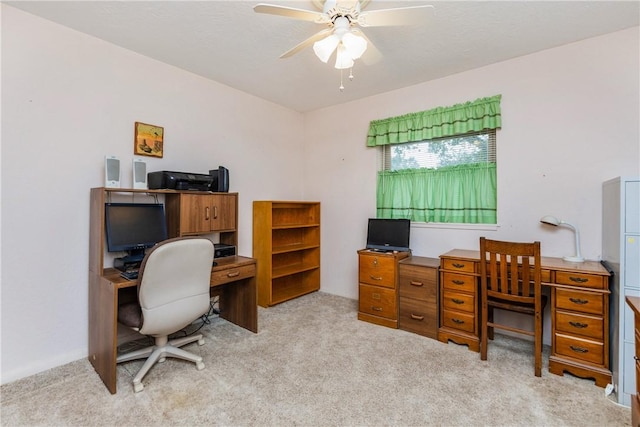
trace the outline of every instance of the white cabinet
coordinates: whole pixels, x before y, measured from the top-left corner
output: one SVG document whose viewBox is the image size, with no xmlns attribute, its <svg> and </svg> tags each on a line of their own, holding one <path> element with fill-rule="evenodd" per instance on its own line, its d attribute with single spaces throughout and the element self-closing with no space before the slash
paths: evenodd
<svg viewBox="0 0 640 427">
<path fill-rule="evenodd" d="M 613 373 L 613 381 L 616 388 L 618 403 L 630 406 L 632 396 L 636 393 L 635 364 L 634 316 L 630 308 L 625 302 L 625 296 L 640 297 L 640 177 L 619 177 L 603 183 L 603 219 L 602 238 L 603 248 L 602 257 L 613 270 L 611 290 L 611 365 Z"/>
</svg>

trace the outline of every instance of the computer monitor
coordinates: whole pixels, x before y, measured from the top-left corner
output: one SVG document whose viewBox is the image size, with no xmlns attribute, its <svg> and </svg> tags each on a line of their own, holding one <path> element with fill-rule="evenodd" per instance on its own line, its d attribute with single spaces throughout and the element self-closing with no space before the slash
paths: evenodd
<svg viewBox="0 0 640 427">
<path fill-rule="evenodd" d="M 163 204 L 125 203 L 105 203 L 105 221 L 107 248 L 108 252 L 127 252 L 129 261 L 135 262 L 143 259 L 145 250 L 168 238 L 164 208 Z"/>
<path fill-rule="evenodd" d="M 368 227 L 366 248 L 381 251 L 409 251 L 410 235 L 410 219 L 393 219 L 371 218 L 368 221 Z"/>
</svg>

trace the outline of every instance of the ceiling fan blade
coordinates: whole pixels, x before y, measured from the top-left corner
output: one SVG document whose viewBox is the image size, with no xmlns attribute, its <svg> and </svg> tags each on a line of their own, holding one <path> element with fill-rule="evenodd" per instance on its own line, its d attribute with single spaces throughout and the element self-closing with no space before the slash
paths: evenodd
<svg viewBox="0 0 640 427">
<path fill-rule="evenodd" d="M 333 32 L 333 28 L 326 28 L 313 35 L 286 52 L 279 57 L 283 59 L 290 57 L 312 44 L 319 40 L 320 40 L 329 35 Z"/>
<path fill-rule="evenodd" d="M 366 65 L 372 65 L 380 61 L 382 57 L 382 54 L 375 46 L 371 41 L 363 32 L 356 28 L 350 30 L 355 34 L 364 38 L 367 42 L 367 48 L 361 59 Z"/>
<path fill-rule="evenodd" d="M 329 22 L 328 16 L 320 12 L 293 8 L 283 6 L 264 4 L 262 3 L 257 5 L 253 8 L 255 12 L 276 15 L 301 20 L 319 23 L 325 23 Z"/>
<path fill-rule="evenodd" d="M 421 6 L 417 6 L 401 8 L 374 10 L 360 13 L 357 20 L 358 24 L 363 27 L 376 26 L 389 26 L 412 25 L 424 22 L 433 9 L 433 5 L 425 5 Z"/>
</svg>

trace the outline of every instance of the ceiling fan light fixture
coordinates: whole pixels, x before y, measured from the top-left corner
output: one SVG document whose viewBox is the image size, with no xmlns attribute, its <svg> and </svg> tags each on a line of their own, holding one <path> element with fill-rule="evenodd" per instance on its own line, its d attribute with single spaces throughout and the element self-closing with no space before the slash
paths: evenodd
<svg viewBox="0 0 640 427">
<path fill-rule="evenodd" d="M 321 40 L 317 41 L 313 44 L 313 49 L 316 55 L 322 62 L 327 63 L 330 57 L 333 52 L 337 47 L 340 42 L 340 38 L 334 34 L 332 34 L 327 37 Z"/>
</svg>

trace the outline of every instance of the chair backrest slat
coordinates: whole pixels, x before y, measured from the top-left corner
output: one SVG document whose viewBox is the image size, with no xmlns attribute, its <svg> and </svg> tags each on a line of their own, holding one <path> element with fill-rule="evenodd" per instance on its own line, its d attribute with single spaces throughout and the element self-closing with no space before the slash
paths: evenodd
<svg viewBox="0 0 640 427">
<path fill-rule="evenodd" d="M 480 242 L 481 258 L 485 260 L 481 265 L 481 281 L 490 294 L 512 300 L 520 300 L 525 301 L 532 298 L 536 292 L 540 292 L 540 277 L 541 273 L 540 262 L 540 246 L 539 242 L 528 243 L 508 242 L 489 240 L 483 237 Z"/>
</svg>

